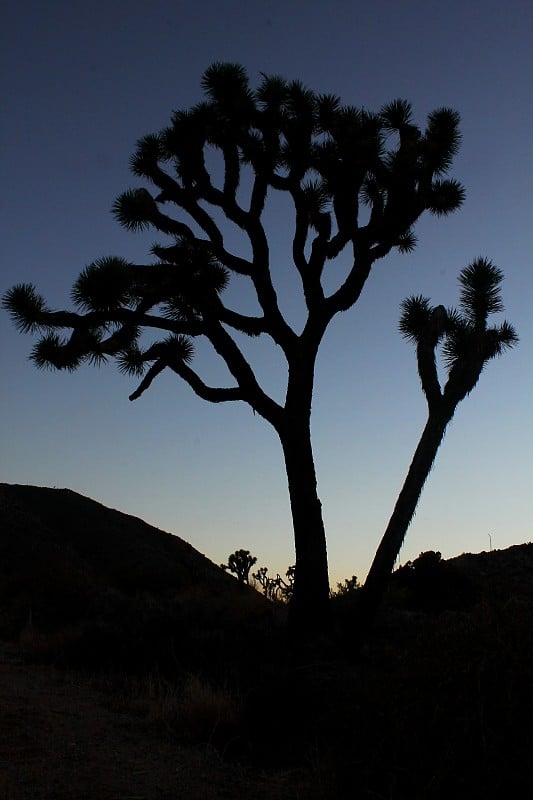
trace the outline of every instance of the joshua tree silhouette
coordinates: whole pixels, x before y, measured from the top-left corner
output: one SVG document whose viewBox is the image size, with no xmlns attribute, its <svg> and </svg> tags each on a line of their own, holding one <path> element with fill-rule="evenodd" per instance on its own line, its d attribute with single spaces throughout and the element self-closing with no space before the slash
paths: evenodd
<svg viewBox="0 0 533 800">
<path fill-rule="evenodd" d="M 474 388 L 487 362 L 518 343 L 518 337 L 513 327 L 506 321 L 496 327 L 487 327 L 488 315 L 504 310 L 501 295 L 502 271 L 485 258 L 478 258 L 461 271 L 459 279 L 461 287 L 459 309 L 432 308 L 429 299 L 421 296 L 411 297 L 404 301 L 399 328 L 404 337 L 415 344 L 419 376 L 428 407 L 427 421 L 393 512 L 374 559 L 360 597 L 360 607 L 365 624 L 370 621 L 381 600 L 391 572 L 447 427 L 458 405 Z M 438 378 L 436 352 L 440 345 L 447 372 L 447 379 L 443 389 Z"/>
<path fill-rule="evenodd" d="M 250 551 L 244 549 L 240 549 L 229 555 L 227 564 L 221 564 L 221 567 L 234 573 L 240 583 L 249 583 L 249 575 L 251 567 L 256 563 L 257 558 L 251 555 Z"/>
<path fill-rule="evenodd" d="M 151 227 L 170 238 L 170 244 L 153 246 L 156 263 L 134 264 L 117 257 L 99 258 L 81 272 L 71 292 L 77 311 L 51 311 L 32 284 L 17 285 L 3 300 L 22 332 L 43 332 L 31 355 L 37 366 L 73 370 L 86 360 L 96 365 L 114 356 L 120 370 L 142 379 L 130 399 L 137 400 L 163 370 L 173 370 L 199 397 L 212 402 L 244 401 L 276 429 L 284 455 L 295 537 L 296 571 L 289 619 L 297 630 L 317 629 L 327 625 L 329 589 L 326 540 L 317 486 L 310 431 L 315 362 L 321 340 L 333 317 L 358 302 L 373 264 L 395 248 L 404 254 L 415 247 L 414 225 L 423 212 L 444 216 L 460 207 L 464 193 L 458 181 L 445 178 L 460 142 L 458 113 L 445 107 L 429 113 L 425 130 L 414 125 L 410 104 L 396 99 L 376 113 L 343 104 L 337 96 L 316 94 L 298 82 L 265 75 L 255 91 L 250 88 L 245 70 L 240 65 L 214 63 L 201 80 L 207 99 L 189 110 L 175 112 L 168 128 L 140 139 L 131 163 L 133 173 L 153 186 L 124 192 L 112 207 L 117 220 L 131 232 Z M 262 220 L 265 203 L 274 190 L 286 193 L 294 209 L 293 259 L 308 311 L 302 331 L 298 333 L 281 313 L 271 271 L 269 244 Z M 276 402 L 263 390 L 234 333 L 252 336 L 266 335 L 284 353 L 288 375 L 284 404 Z M 194 338 L 205 337 L 226 365 L 234 385 L 227 387 L 208 386 L 191 366 Z M 243 314 L 223 302 L 222 295 L 231 275 L 247 278 L 256 294 L 258 315 Z M 322 279 L 331 261 L 344 251 L 352 262 L 347 276 L 330 295 L 325 294 Z M 251 254 L 247 257 L 228 251 L 219 215 L 245 233 Z M 208 170 L 205 155 L 210 149 L 221 155 L 222 176 L 218 184 Z M 161 337 L 147 347 L 141 334 L 147 329 Z M 363 221 L 358 212 L 362 203 L 370 209 Z M 439 327 L 438 314 L 431 323 Z"/>
</svg>

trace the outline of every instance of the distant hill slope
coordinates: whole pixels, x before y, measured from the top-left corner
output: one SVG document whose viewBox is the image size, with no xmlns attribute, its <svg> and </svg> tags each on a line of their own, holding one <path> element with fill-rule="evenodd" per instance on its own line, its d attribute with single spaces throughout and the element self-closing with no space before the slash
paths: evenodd
<svg viewBox="0 0 533 800">
<path fill-rule="evenodd" d="M 392 597 L 401 605 L 412 610 L 436 612 L 447 610 L 470 610 L 481 601 L 493 603 L 501 607 L 513 598 L 521 598 L 529 603 L 533 598 L 533 544 L 527 543 L 512 546 L 506 549 L 475 554 L 467 553 L 445 560 L 441 559 L 440 553 L 429 551 L 420 554 L 418 558 L 395 570 L 391 580 Z"/>
<path fill-rule="evenodd" d="M 0 577 L 6 578 L 31 565 L 60 558 L 67 559 L 79 568 L 100 576 L 108 583 L 124 589 L 150 590 L 154 591 L 179 590 L 193 585 L 207 584 L 214 590 L 234 589 L 237 584 L 235 580 L 189 544 L 177 536 L 162 531 L 137 518 L 112 509 L 70 490 L 1 483 L 0 488 Z"/>
<path fill-rule="evenodd" d="M 514 545 L 506 549 L 485 551 L 476 554 L 466 553 L 446 561 L 447 564 L 455 566 L 462 570 L 492 594 L 496 598 L 504 602 L 511 597 L 519 595 L 533 597 L 533 542 Z"/>
</svg>

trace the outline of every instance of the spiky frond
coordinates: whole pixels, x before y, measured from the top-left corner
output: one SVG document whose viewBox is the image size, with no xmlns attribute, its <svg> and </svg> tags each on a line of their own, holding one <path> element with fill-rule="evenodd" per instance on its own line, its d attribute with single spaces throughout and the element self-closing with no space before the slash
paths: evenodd
<svg viewBox="0 0 533 800">
<path fill-rule="evenodd" d="M 456 370 L 463 365 L 470 363 L 478 364 L 482 370 L 485 363 L 495 357 L 500 356 L 507 350 L 518 344 L 519 338 L 513 326 L 507 321 L 498 326 L 482 330 L 466 318 L 456 313 L 443 346 L 443 357 L 449 371 Z"/>
<path fill-rule="evenodd" d="M 417 242 L 417 238 L 411 228 L 400 235 L 397 240 L 395 245 L 398 249 L 400 253 L 405 254 L 413 252 L 415 250 Z"/>
<path fill-rule="evenodd" d="M 464 188 L 457 180 L 453 179 L 443 180 L 438 179 L 432 182 L 431 192 L 427 200 L 426 207 L 433 214 L 437 216 L 444 216 L 458 209 L 463 204 L 465 197 L 465 192 Z"/>
<path fill-rule="evenodd" d="M 108 362 L 108 357 L 102 348 L 102 343 L 103 335 L 101 330 L 94 329 L 85 332 L 86 346 L 85 358 L 91 366 L 101 366 Z"/>
<path fill-rule="evenodd" d="M 272 112 L 280 112 L 286 102 L 287 92 L 287 81 L 279 76 L 271 76 L 261 73 L 262 81 L 255 93 L 255 98 L 261 108 L 264 110 Z"/>
<path fill-rule="evenodd" d="M 71 292 L 72 301 L 79 307 L 87 311 L 111 311 L 128 305 L 131 299 L 131 293 L 133 280 L 132 265 L 121 257 L 104 257 L 94 261 L 83 270 L 75 282 Z"/>
<path fill-rule="evenodd" d="M 249 125 L 252 121 L 256 111 L 253 92 L 249 88 L 247 72 L 244 67 L 238 64 L 218 62 L 210 66 L 205 72 L 202 79 L 202 87 L 212 102 L 223 126 L 219 132 L 223 133 L 226 127 L 231 130 L 238 130 Z"/>
<path fill-rule="evenodd" d="M 148 229 L 157 210 L 156 203 L 148 191 L 143 188 L 128 190 L 121 194 L 114 202 L 112 208 L 112 212 L 115 218 L 126 229 L 132 231 L 140 231 Z"/>
<path fill-rule="evenodd" d="M 191 362 L 194 356 L 194 347 L 189 337 L 179 334 L 181 335 L 170 336 L 161 343 L 161 352 L 169 361 L 176 360 L 181 361 L 187 364 Z"/>
<path fill-rule="evenodd" d="M 331 94 L 319 94 L 316 98 L 317 119 L 318 127 L 318 132 L 327 133 L 331 131 L 338 113 L 342 105 L 341 100 L 338 96 Z"/>
<path fill-rule="evenodd" d="M 384 193 L 377 180 L 373 177 L 368 177 L 362 185 L 359 196 L 362 202 L 366 205 L 374 205 L 377 203 L 384 204 Z"/>
<path fill-rule="evenodd" d="M 506 350 L 510 349 L 518 343 L 519 339 L 517 334 L 513 326 L 509 322 L 505 321 L 501 326 L 490 328 L 486 331 L 485 338 L 485 360 L 487 361 L 493 358 L 501 356 Z"/>
<path fill-rule="evenodd" d="M 461 136 L 459 128 L 460 122 L 460 114 L 451 108 L 440 108 L 435 110 L 428 115 L 428 122 L 423 142 L 423 148 L 424 161 L 433 174 L 438 175 L 448 170 L 459 149 L 461 141 Z"/>
<path fill-rule="evenodd" d="M 138 177 L 143 177 L 151 179 L 155 169 L 158 167 L 159 160 L 164 159 L 165 154 L 160 135 L 158 134 L 151 134 L 145 136 L 138 140 L 136 152 L 132 156 L 130 160 L 130 166 L 133 173 Z"/>
<path fill-rule="evenodd" d="M 428 328 L 430 322 L 432 310 L 429 298 L 419 295 L 416 296 L 411 296 L 401 302 L 401 315 L 399 323 L 399 330 L 403 337 L 414 343 L 418 343 Z"/>
<path fill-rule="evenodd" d="M 494 352 L 494 356 L 500 356 L 508 349 L 510 349 L 519 343 L 519 337 L 513 325 L 506 321 L 505 321 L 494 329 L 497 336 L 497 346 Z"/>
<path fill-rule="evenodd" d="M 340 157 L 339 149 L 333 140 L 329 139 L 325 141 L 316 143 L 312 146 L 312 168 L 327 182 L 331 182 L 333 178 L 337 173 L 339 169 Z"/>
<path fill-rule="evenodd" d="M 14 286 L 6 292 L 2 300 L 2 307 L 8 311 L 12 320 L 19 331 L 23 333 L 33 333 L 43 326 L 43 315 L 49 311 L 44 299 L 37 291 L 34 285 L 29 283 L 22 283 Z"/>
<path fill-rule="evenodd" d="M 475 339 L 475 333 L 472 325 L 464 318 L 458 314 L 454 319 L 442 347 L 442 357 L 449 373 L 460 364 L 466 364 L 476 354 L 479 362 L 480 350 L 480 338 Z"/>
<path fill-rule="evenodd" d="M 362 133 L 364 118 L 364 113 L 359 109 L 351 105 L 342 105 L 331 117 L 328 128 L 328 132 L 337 145 L 341 152 L 341 156 L 346 159 L 350 154 L 354 156 L 359 153 L 360 147 L 363 143 L 364 137 Z"/>
<path fill-rule="evenodd" d="M 279 148 L 271 141 L 268 145 L 261 134 L 256 131 L 248 131 L 240 143 L 241 158 L 242 164 L 250 164 L 258 172 L 267 172 L 267 174 L 279 164 Z"/>
<path fill-rule="evenodd" d="M 73 371 L 80 365 L 82 358 L 80 354 L 72 350 L 69 350 L 67 340 L 63 339 L 56 333 L 50 332 L 41 338 L 34 346 L 31 353 L 30 358 L 39 369 L 65 369 L 69 371 Z"/>
<path fill-rule="evenodd" d="M 301 185 L 310 209 L 314 213 L 321 213 L 325 211 L 329 208 L 331 201 L 331 197 L 327 191 L 322 181 L 310 180 Z"/>
<path fill-rule="evenodd" d="M 484 325 L 489 314 L 496 313 L 503 310 L 503 304 L 501 296 L 501 286 L 503 279 L 503 272 L 488 259 L 479 257 L 461 271 L 459 281 L 461 286 L 460 305 L 468 319 L 477 326 Z"/>
<path fill-rule="evenodd" d="M 167 247 L 158 247 L 157 245 L 152 248 L 153 252 L 166 263 L 177 266 L 176 271 L 159 270 L 161 276 L 169 290 L 177 290 L 186 292 L 193 288 L 195 295 L 199 292 L 214 291 L 218 294 L 222 293 L 228 285 L 229 279 L 229 272 L 214 255 L 211 248 L 207 242 L 178 239 L 174 245 Z M 154 266 L 154 275 L 156 270 Z"/>
<path fill-rule="evenodd" d="M 201 103 L 191 109 L 178 111 L 173 114 L 172 125 L 164 129 L 160 135 L 160 146 L 166 159 L 173 160 L 179 176 L 193 177 L 203 163 L 203 147 L 210 138 L 212 129 L 216 127 L 216 114 L 211 104 Z"/>
<path fill-rule="evenodd" d="M 217 103 L 224 103 L 230 95 L 250 95 L 248 76 L 245 68 L 241 64 L 226 62 L 215 62 L 206 69 L 201 80 L 201 86 L 204 91 L 211 100 Z"/>
<path fill-rule="evenodd" d="M 388 131 L 398 131 L 407 126 L 412 124 L 412 107 L 410 103 L 404 99 L 397 99 L 385 105 L 380 112 L 380 116 L 384 129 Z"/>
<path fill-rule="evenodd" d="M 302 123 L 312 126 L 314 122 L 316 110 L 316 98 L 314 92 L 306 87 L 301 81 L 290 81 L 287 86 L 287 92 L 285 104 L 286 111 L 293 117 L 297 119 Z"/>
<path fill-rule="evenodd" d="M 119 352 L 116 357 L 117 367 L 122 374 L 129 375 L 136 377 L 142 377 L 145 371 L 146 363 L 143 357 L 143 353 L 136 342 L 131 344 L 131 346 Z"/>
</svg>

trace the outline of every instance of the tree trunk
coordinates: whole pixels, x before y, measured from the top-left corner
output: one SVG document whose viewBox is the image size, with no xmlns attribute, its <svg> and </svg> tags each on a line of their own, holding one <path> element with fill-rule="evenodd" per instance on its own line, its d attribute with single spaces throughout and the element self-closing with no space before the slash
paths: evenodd
<svg viewBox="0 0 533 800">
<path fill-rule="evenodd" d="M 307 636 L 326 631 L 329 626 L 329 584 L 326 540 L 320 501 L 317 494 L 317 484 L 311 442 L 309 416 L 304 414 L 296 417 L 288 418 L 283 430 L 279 432 L 285 460 L 294 531 L 296 559 L 296 565 L 294 587 L 289 609 L 289 626 L 296 635 Z"/>
<path fill-rule="evenodd" d="M 453 415 L 454 409 L 430 413 L 388 525 L 380 543 L 361 593 L 359 608 L 360 613 L 358 622 L 362 629 L 357 634 L 362 636 L 370 624 L 383 598 L 393 568 L 422 492 L 423 487 L 430 471 L 443 438 L 446 427 Z"/>
</svg>

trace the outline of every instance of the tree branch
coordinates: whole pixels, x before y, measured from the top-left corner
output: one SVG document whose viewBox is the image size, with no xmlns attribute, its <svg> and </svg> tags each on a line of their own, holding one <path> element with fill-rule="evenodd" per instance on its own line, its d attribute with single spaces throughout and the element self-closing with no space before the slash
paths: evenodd
<svg viewBox="0 0 533 800">
<path fill-rule="evenodd" d="M 309 216 L 308 209 L 304 194 L 300 186 L 293 186 L 290 192 L 294 203 L 296 214 L 295 231 L 292 246 L 293 257 L 294 263 L 300 274 L 304 288 L 307 274 L 308 264 L 305 254 L 305 246 L 307 239 L 309 228 Z"/>
<path fill-rule="evenodd" d="M 158 167 L 153 169 L 150 177 L 158 187 L 162 189 L 161 193 L 155 198 L 156 202 L 163 203 L 171 201 L 184 210 L 203 230 L 213 244 L 223 247 L 223 236 L 217 225 L 207 212 L 198 205 L 197 196 L 198 190 L 194 191 L 181 186 L 163 170 Z M 174 221 L 162 214 L 163 221 L 168 221 L 169 226 Z M 208 173 L 204 170 L 209 186 L 211 186 Z M 183 223 L 174 223 L 180 227 Z"/>
<path fill-rule="evenodd" d="M 281 314 L 269 269 L 269 251 L 267 238 L 258 213 L 245 212 L 237 203 L 230 191 L 222 192 L 212 185 L 209 174 L 204 168 L 197 192 L 201 197 L 211 204 L 221 208 L 229 220 L 233 222 L 247 233 L 253 251 L 253 263 L 225 251 L 222 233 L 207 212 L 199 206 L 191 190 L 182 189 L 163 171 L 159 170 L 159 181 L 165 184 L 164 196 L 159 198 L 161 202 L 167 199 L 172 200 L 191 216 L 209 237 L 214 253 L 224 265 L 236 272 L 252 278 L 259 303 L 264 313 L 264 329 L 286 353 L 294 344 L 296 336 Z M 265 189 L 257 189 L 254 203 L 260 204 L 261 194 Z"/>
<path fill-rule="evenodd" d="M 221 303 L 217 307 L 220 321 L 233 327 L 234 329 L 252 336 L 257 336 L 263 333 L 267 333 L 264 317 L 254 317 L 245 315 L 231 310 Z"/>
<path fill-rule="evenodd" d="M 324 299 L 323 287 L 320 280 L 325 260 L 326 228 L 315 237 L 312 243 L 311 254 L 309 261 L 305 258 L 305 247 L 309 232 L 310 222 L 308 202 L 300 185 L 292 188 L 290 192 L 295 206 L 296 218 L 295 233 L 293 239 L 293 259 L 301 278 L 305 298 L 308 311 L 315 310 Z"/>
<path fill-rule="evenodd" d="M 267 195 L 268 183 L 264 176 L 258 172 L 256 172 L 250 202 L 249 215 L 258 221 L 263 211 Z"/>
<path fill-rule="evenodd" d="M 239 155 L 237 145 L 226 145 L 222 148 L 225 168 L 224 187 L 223 191 L 228 200 L 235 202 L 237 189 L 238 189 L 240 178 L 240 166 Z"/>
<path fill-rule="evenodd" d="M 266 419 L 278 430 L 281 423 L 283 409 L 262 390 L 251 367 L 234 340 L 217 319 L 205 317 L 206 328 L 206 335 L 216 351 L 222 358 L 238 384 L 242 395 L 241 398 L 250 404 L 254 410 Z"/>
<path fill-rule="evenodd" d="M 215 403 L 244 400 L 245 398 L 239 387 L 211 387 L 205 384 L 197 374 L 187 365 L 183 362 L 171 362 L 167 365 L 178 375 L 189 384 L 197 396 L 205 400 Z"/>
<path fill-rule="evenodd" d="M 444 306 L 438 306 L 432 310 L 426 330 L 419 340 L 416 353 L 417 357 L 418 369 L 422 387 L 430 412 L 437 407 L 442 399 L 442 392 L 437 371 L 435 351 L 439 341 L 446 328 L 448 318 Z"/>
<path fill-rule="evenodd" d="M 73 312 L 62 311 L 50 312 L 43 312 L 39 325 L 46 328 L 69 328 L 80 330 L 104 326 L 113 323 L 129 324 L 138 327 L 148 327 L 175 333 L 181 333 L 194 336 L 204 333 L 203 324 L 199 321 L 180 322 L 173 320 L 151 315 L 131 309 L 117 309 L 106 312 L 89 312 L 84 315 Z"/>
<path fill-rule="evenodd" d="M 253 264 L 248 260 L 233 254 L 228 251 L 221 245 L 212 242 L 212 249 L 213 253 L 224 266 L 236 273 L 250 277 L 253 272 Z"/>
<path fill-rule="evenodd" d="M 325 302 L 328 310 L 328 317 L 331 318 L 336 312 L 348 310 L 358 299 L 369 275 L 374 259 L 370 251 L 366 248 L 366 252 L 360 252 L 364 248 L 359 248 L 354 240 L 353 247 L 354 255 L 354 259 L 352 267 L 345 281 L 334 294 L 327 298 Z"/>
<path fill-rule="evenodd" d="M 129 400 L 133 401 L 139 398 L 151 385 L 153 381 L 168 365 L 163 359 L 158 359 L 149 369 L 136 391 L 129 396 Z"/>
</svg>

